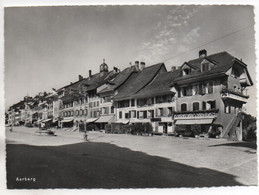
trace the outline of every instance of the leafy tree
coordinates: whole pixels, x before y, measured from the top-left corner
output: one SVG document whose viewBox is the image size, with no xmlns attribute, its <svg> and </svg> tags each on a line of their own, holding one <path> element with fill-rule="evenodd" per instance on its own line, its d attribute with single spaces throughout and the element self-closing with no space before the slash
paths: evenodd
<svg viewBox="0 0 259 195">
<path fill-rule="evenodd" d="M 242 113 L 243 117 L 242 125 L 243 133 L 242 131 L 243 135 L 243 140 L 256 140 L 256 117 L 251 116 L 250 114 Z"/>
</svg>

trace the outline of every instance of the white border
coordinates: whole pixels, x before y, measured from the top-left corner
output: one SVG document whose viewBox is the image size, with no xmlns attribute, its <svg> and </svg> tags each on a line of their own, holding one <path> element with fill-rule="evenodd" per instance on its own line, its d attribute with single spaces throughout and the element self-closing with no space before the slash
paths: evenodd
<svg viewBox="0 0 259 195">
<path fill-rule="evenodd" d="M 0 194 L 60 194 L 58 193 L 67 194 L 75 193 L 84 194 L 82 193 L 93 194 L 130 194 L 134 193 L 141 194 L 154 194 L 158 193 L 169 194 L 197 194 L 201 195 L 206 194 L 238 194 L 259 194 L 259 187 L 231 187 L 209 188 L 185 188 L 163 189 L 142 189 L 138 190 L 134 189 L 122 190 L 62 190 L 58 189 L 54 190 L 6 190 L 5 156 L 5 144 L 4 140 L 5 136 L 4 125 L 4 77 L 4 53 L 3 49 L 4 41 L 4 30 L 3 32 L 4 20 L 3 18 L 4 14 L 4 7 L 33 6 L 42 6 L 79 5 L 158 5 L 156 4 L 164 5 L 168 4 L 183 5 L 189 4 L 208 5 L 216 4 L 217 5 L 254 5 L 255 9 L 255 24 L 256 36 L 255 34 L 256 42 L 256 57 L 259 54 L 257 49 L 259 37 L 258 32 L 258 24 L 259 4 L 253 0 L 216 0 L 211 0 L 172 0 L 124 0 L 117 1 L 107 0 L 35 0 L 2 0 L 0 3 L 0 36 L 1 34 L 0 43 L 0 57 L 1 61 L 0 66 L 0 153 L 1 151 L 0 160 Z M 257 65 L 259 62 L 258 56 L 255 60 Z M 257 74 L 259 71 L 259 65 L 256 66 Z M 257 120 L 257 127 L 259 126 L 259 122 Z M 257 89 L 257 98 L 259 94 Z M 259 102 L 257 99 L 257 106 Z M 258 111 L 257 113 L 257 119 L 258 117 Z"/>
</svg>

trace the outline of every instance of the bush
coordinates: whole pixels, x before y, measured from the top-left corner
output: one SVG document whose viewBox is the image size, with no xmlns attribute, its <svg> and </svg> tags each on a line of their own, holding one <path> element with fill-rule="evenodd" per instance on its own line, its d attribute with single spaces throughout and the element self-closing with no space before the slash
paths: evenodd
<svg viewBox="0 0 259 195">
<path fill-rule="evenodd" d="M 106 124 L 105 127 L 105 132 L 107 133 L 111 133 L 111 124 Z"/>
<path fill-rule="evenodd" d="M 256 133 L 256 121 L 254 122 L 247 127 L 247 128 L 243 130 L 243 140 L 256 140 L 257 136 Z"/>
<path fill-rule="evenodd" d="M 191 131 L 192 131 L 194 135 L 200 135 L 201 133 L 201 125 L 195 124 L 196 125 L 191 125 Z"/>
<path fill-rule="evenodd" d="M 209 138 L 216 138 L 217 135 L 218 137 L 221 133 L 219 129 L 217 128 L 219 127 L 213 126 L 211 130 L 211 131 L 208 132 Z"/>
<path fill-rule="evenodd" d="M 144 135 L 148 134 L 152 134 L 153 130 L 153 128 L 151 124 L 152 123 L 134 123 L 136 124 L 132 124 L 131 127 L 131 134 L 138 134 L 143 135 L 144 133 Z"/>
<path fill-rule="evenodd" d="M 97 130 L 97 128 L 95 124 L 90 123 L 89 125 L 88 123 L 86 127 L 87 131 Z"/>
</svg>

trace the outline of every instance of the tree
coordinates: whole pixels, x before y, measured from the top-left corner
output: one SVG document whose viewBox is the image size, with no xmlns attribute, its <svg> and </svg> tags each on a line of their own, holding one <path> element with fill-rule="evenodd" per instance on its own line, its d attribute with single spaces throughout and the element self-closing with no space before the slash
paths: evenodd
<svg viewBox="0 0 259 195">
<path fill-rule="evenodd" d="M 242 131 L 243 136 L 243 140 L 256 140 L 256 117 L 251 116 L 250 114 L 242 113 L 243 117 L 242 125 L 243 133 Z"/>
</svg>

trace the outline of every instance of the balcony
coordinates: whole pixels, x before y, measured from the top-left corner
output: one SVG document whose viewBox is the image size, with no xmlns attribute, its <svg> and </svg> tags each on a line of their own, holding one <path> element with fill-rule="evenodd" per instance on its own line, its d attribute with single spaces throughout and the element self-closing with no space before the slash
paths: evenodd
<svg viewBox="0 0 259 195">
<path fill-rule="evenodd" d="M 185 120 L 192 119 L 213 119 L 217 117 L 217 112 L 220 110 L 218 109 L 210 109 L 212 110 L 207 110 L 191 111 L 187 111 L 175 112 L 174 117 L 175 120 L 183 120 L 187 119 Z"/>
<path fill-rule="evenodd" d="M 240 101 L 246 103 L 248 98 L 250 97 L 247 95 L 245 95 L 241 92 L 235 91 L 231 89 L 225 88 L 223 88 L 221 92 L 221 95 L 222 99 L 230 99 Z"/>
</svg>

